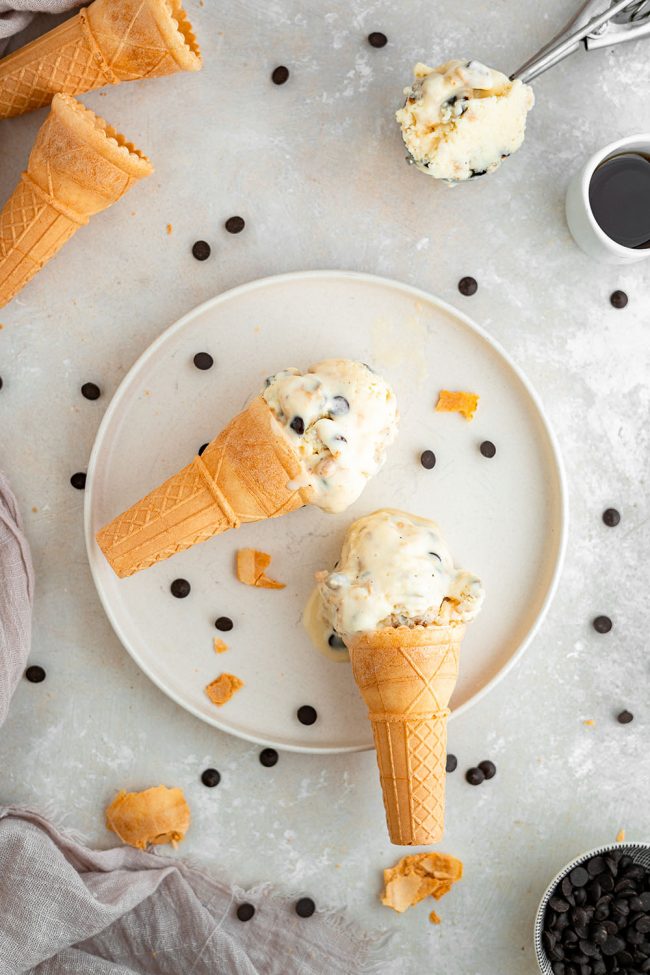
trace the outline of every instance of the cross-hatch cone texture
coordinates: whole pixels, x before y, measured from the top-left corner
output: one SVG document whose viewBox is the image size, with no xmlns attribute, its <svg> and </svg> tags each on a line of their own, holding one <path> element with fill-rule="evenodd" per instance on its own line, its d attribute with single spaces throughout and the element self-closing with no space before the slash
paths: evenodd
<svg viewBox="0 0 650 975">
<path fill-rule="evenodd" d="M 69 96 L 60 94 L 54 97 L 51 110 L 39 131 L 30 155 L 26 172 L 0 214 L 0 308 L 7 303 L 92 215 L 106 208 L 121 198 L 135 182 L 153 171 L 152 163 L 103 120 Z"/>
<path fill-rule="evenodd" d="M 183 70 L 198 70 L 201 66 L 200 52 L 190 24 L 178 0 L 95 0 L 92 4 L 56 28 L 0 61 L 0 118 L 15 116 L 49 104 L 56 93 L 79 94 L 107 85 L 126 81 L 171 74 Z"/>
<path fill-rule="evenodd" d="M 444 829 L 447 721 L 449 701 L 457 680 L 460 646 L 465 628 L 464 623 L 437 626 L 388 628 L 358 635 L 349 646 L 354 678 L 365 701 L 372 726 L 390 839 L 395 845 L 430 845 L 441 840 Z"/>
<path fill-rule="evenodd" d="M 96 537 L 99 546 L 118 576 L 126 577 L 240 524 L 273 518 L 294 510 L 310 502 L 306 491 L 289 488 L 289 482 L 299 477 L 302 470 L 299 460 L 264 399 L 258 395 L 245 411 L 235 417 L 209 445 L 203 454 L 100 530 Z"/>
</svg>

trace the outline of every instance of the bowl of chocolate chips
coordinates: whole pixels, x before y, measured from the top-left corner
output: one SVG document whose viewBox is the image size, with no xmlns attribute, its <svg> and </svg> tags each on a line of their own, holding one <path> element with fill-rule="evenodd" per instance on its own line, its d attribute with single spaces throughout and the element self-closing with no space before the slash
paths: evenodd
<svg viewBox="0 0 650 975">
<path fill-rule="evenodd" d="M 534 936 L 538 964 L 543 975 L 640 975 L 650 972 L 650 844 L 633 844 L 619 843 L 598 848 L 581 856 L 565 867 L 550 884 L 540 904 L 536 919 Z"/>
</svg>

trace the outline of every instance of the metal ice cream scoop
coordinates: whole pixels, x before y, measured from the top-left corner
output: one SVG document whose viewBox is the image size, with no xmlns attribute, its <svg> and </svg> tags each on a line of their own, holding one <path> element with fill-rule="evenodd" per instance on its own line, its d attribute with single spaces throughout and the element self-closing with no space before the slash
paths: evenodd
<svg viewBox="0 0 650 975">
<path fill-rule="evenodd" d="M 617 0 L 603 10 L 603 0 L 587 0 L 563 29 L 510 76 L 512 80 L 518 79 L 525 83 L 529 83 L 544 72 L 578 50 L 581 44 L 589 51 L 644 37 L 650 36 L 650 0 Z"/>
</svg>

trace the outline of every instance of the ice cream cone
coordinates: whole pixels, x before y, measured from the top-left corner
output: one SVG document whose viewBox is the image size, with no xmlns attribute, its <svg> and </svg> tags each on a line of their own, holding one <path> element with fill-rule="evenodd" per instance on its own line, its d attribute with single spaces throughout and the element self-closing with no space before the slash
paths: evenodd
<svg viewBox="0 0 650 975">
<path fill-rule="evenodd" d="M 429 845 L 441 840 L 444 827 L 446 760 L 446 730 L 449 701 L 457 680 L 460 644 L 466 627 L 461 622 L 446 625 L 388 628 L 360 634 L 348 642 L 354 677 L 367 706 L 373 731 L 390 839 L 395 845 Z"/>
<path fill-rule="evenodd" d="M 103 120 L 69 96 L 59 94 L 54 97 L 51 111 L 39 131 L 28 161 L 27 170 L 0 214 L 0 307 L 5 305 L 92 215 L 112 205 L 139 179 L 150 174 L 154 170 L 149 160 Z"/>
<path fill-rule="evenodd" d="M 303 506 L 310 500 L 304 490 L 291 489 L 287 484 L 301 474 L 301 464 L 262 396 L 257 396 L 245 411 L 234 418 L 208 446 L 200 457 L 196 456 L 191 463 L 99 531 L 97 542 L 117 575 L 126 577 L 242 523 L 254 522 L 278 516 Z"/>
<path fill-rule="evenodd" d="M 200 50 L 179 0 L 95 0 L 92 4 L 56 28 L 0 61 L 0 118 L 19 115 L 50 103 L 55 93 L 80 94 L 109 84 L 170 74 L 182 70 L 198 70 L 201 66 Z"/>
</svg>

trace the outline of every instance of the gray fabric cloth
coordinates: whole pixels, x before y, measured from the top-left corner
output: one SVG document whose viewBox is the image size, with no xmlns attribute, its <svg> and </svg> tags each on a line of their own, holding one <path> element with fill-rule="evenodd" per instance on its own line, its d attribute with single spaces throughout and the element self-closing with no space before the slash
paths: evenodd
<svg viewBox="0 0 650 975">
<path fill-rule="evenodd" d="M 309 919 L 298 918 L 292 900 L 280 898 L 265 887 L 247 893 L 220 884 L 179 860 L 126 847 L 93 852 L 32 811 L 0 805 L 0 975 L 16 975 L 28 972 L 37 975 L 358 975 L 389 972 L 383 960 L 383 941 L 354 931 L 337 913 L 319 911 Z M 0 725 L 4 719 L 29 651 L 34 583 L 30 555 L 16 503 L 5 477 L 0 472 Z M 257 911 L 251 921 L 241 922 L 235 912 L 242 901 L 252 903 Z"/>
<path fill-rule="evenodd" d="M 23 671 L 29 650 L 31 638 L 31 615 L 33 596 L 33 572 L 30 553 L 15 499 L 4 475 L 0 471 L 0 725 L 4 722 L 14 690 Z"/>
<path fill-rule="evenodd" d="M 70 10 L 81 5 L 82 0 L 0 0 L 0 55 L 4 50 L 9 38 L 21 31 L 27 26 L 35 13 L 56 14 Z"/>
</svg>

